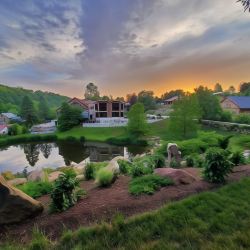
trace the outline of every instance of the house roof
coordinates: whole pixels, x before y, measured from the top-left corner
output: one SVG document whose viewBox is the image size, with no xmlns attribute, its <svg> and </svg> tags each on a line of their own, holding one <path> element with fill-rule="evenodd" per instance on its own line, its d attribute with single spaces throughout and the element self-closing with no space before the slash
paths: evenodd
<svg viewBox="0 0 250 250">
<path fill-rule="evenodd" d="M 169 98 L 163 101 L 166 101 L 164 102 L 174 101 L 179 99 L 179 96 L 174 96 L 170 98 Z"/>
<path fill-rule="evenodd" d="M 3 124 L 5 125 L 0 125 L 0 131 L 1 131 L 6 128 L 7 128 L 7 125 Z"/>
<path fill-rule="evenodd" d="M 227 98 L 233 102 L 235 104 L 241 109 L 250 109 L 250 96 L 228 96 Z"/>
<path fill-rule="evenodd" d="M 7 113 L 3 113 L 1 114 L 10 119 L 19 119 L 21 118 L 16 115 L 12 113 L 8 112 Z"/>
</svg>

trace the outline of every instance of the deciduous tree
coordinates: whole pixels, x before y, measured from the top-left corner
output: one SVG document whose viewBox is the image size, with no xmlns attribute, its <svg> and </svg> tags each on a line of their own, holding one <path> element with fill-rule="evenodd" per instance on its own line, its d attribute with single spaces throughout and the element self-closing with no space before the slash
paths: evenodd
<svg viewBox="0 0 250 250">
<path fill-rule="evenodd" d="M 185 95 L 187 96 L 183 97 L 178 101 L 173 104 L 173 110 L 170 115 L 169 126 L 170 131 L 175 134 L 175 136 L 182 138 L 186 138 L 196 133 L 197 132 L 198 124 L 198 120 L 200 119 L 201 113 L 201 109 L 200 109 L 198 101 L 195 95 Z"/>
<path fill-rule="evenodd" d="M 67 103 L 63 103 L 61 108 L 60 113 L 58 120 L 58 127 L 60 131 L 65 131 L 70 129 L 74 127 L 75 126 L 79 125 L 82 119 L 81 113 L 83 112 L 78 108 L 72 107 Z"/>
<path fill-rule="evenodd" d="M 128 130 L 130 134 L 131 135 L 137 137 L 137 138 L 144 135 L 147 131 L 148 127 L 146 119 L 146 116 L 144 112 L 144 107 L 142 103 L 135 103 L 131 108 L 128 114 L 128 120 L 129 118 L 128 125 Z"/>
<path fill-rule="evenodd" d="M 98 87 L 93 83 L 89 83 L 86 87 L 84 97 L 85 95 L 85 99 L 92 100 L 98 100 L 100 97 L 100 92 L 98 91 Z"/>
</svg>

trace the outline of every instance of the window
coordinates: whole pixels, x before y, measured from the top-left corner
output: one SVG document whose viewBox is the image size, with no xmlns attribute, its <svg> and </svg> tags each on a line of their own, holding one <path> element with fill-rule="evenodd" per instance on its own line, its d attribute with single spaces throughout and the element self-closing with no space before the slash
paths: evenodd
<svg viewBox="0 0 250 250">
<path fill-rule="evenodd" d="M 99 111 L 107 111 L 107 103 L 105 102 L 103 103 L 99 103 Z"/>
<path fill-rule="evenodd" d="M 119 108 L 119 103 L 118 102 L 114 102 L 113 104 L 112 102 L 112 110 L 115 111 L 119 111 L 120 107 Z"/>
<path fill-rule="evenodd" d="M 99 114 L 101 115 L 98 117 L 103 117 L 103 118 L 107 117 L 107 112 L 100 112 Z"/>
<path fill-rule="evenodd" d="M 121 106 L 121 110 L 125 109 L 124 108 L 124 104 L 122 102 Z"/>
<path fill-rule="evenodd" d="M 112 112 L 112 117 L 120 117 L 120 116 L 119 112 Z"/>
<path fill-rule="evenodd" d="M 98 104 L 95 104 L 95 110 L 98 110 Z"/>
<path fill-rule="evenodd" d="M 124 117 L 124 113 L 122 111 L 121 113 L 121 117 Z"/>
</svg>

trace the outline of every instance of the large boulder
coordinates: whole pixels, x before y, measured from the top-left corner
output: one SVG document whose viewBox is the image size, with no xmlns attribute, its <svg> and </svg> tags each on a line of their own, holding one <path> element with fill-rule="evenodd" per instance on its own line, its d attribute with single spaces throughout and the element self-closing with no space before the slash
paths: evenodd
<svg viewBox="0 0 250 250">
<path fill-rule="evenodd" d="M 104 168 L 106 169 L 113 172 L 119 173 L 120 171 L 119 165 L 118 162 L 120 160 L 128 161 L 128 159 L 122 156 L 118 156 L 114 158 L 108 163 L 108 165 Z"/>
<path fill-rule="evenodd" d="M 30 181 L 44 181 L 46 179 L 46 175 L 43 170 L 35 170 L 31 172 L 30 172 L 27 178 L 29 182 Z"/>
<path fill-rule="evenodd" d="M 41 203 L 35 200 L 21 191 L 13 187 L 6 182 L 4 178 L 0 175 L 0 225 L 6 224 L 17 223 L 22 221 L 28 218 L 31 218 L 38 215 L 39 214 L 43 211 L 43 207 Z"/>
<path fill-rule="evenodd" d="M 190 184 L 198 180 L 197 178 L 186 171 L 182 169 L 164 168 L 157 168 L 159 169 L 155 169 L 154 172 L 156 174 L 164 177 L 168 177 L 173 180 L 176 185 L 183 184 Z"/>
<path fill-rule="evenodd" d="M 15 179 L 7 181 L 8 184 L 14 186 L 21 185 L 27 183 L 27 179 L 25 178 L 15 178 Z"/>
<path fill-rule="evenodd" d="M 64 173 L 60 171 L 56 171 L 51 173 L 50 173 L 48 177 L 48 181 L 50 182 L 54 182 L 57 178 L 58 180 L 58 177 L 62 174 Z"/>
</svg>

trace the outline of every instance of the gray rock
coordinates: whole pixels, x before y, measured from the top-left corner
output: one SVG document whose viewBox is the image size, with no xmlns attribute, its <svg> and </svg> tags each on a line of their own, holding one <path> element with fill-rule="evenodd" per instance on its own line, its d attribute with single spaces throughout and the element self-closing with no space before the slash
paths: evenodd
<svg viewBox="0 0 250 250">
<path fill-rule="evenodd" d="M 25 178 L 18 178 L 11 180 L 7 181 L 8 184 L 14 186 L 21 185 L 27 183 L 27 179 Z"/>
<path fill-rule="evenodd" d="M 6 224 L 17 223 L 18 223 L 28 218 L 30 219 L 31 218 L 38 215 L 39 214 L 43 211 L 43 207 L 41 203 L 35 200 L 21 191 L 14 187 L 8 184 L 2 176 L 0 174 L 0 225 Z"/>
</svg>

